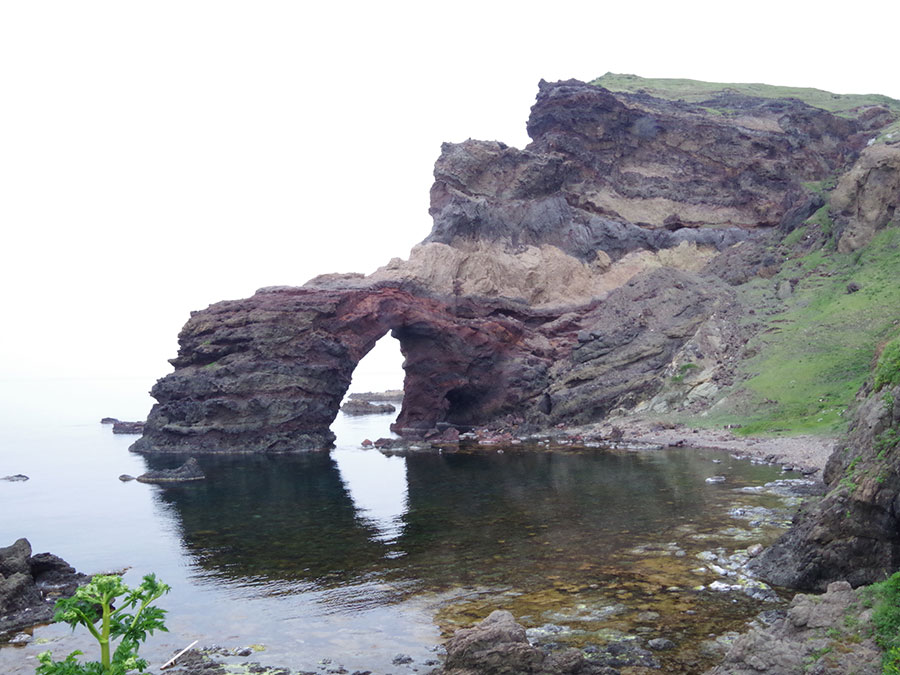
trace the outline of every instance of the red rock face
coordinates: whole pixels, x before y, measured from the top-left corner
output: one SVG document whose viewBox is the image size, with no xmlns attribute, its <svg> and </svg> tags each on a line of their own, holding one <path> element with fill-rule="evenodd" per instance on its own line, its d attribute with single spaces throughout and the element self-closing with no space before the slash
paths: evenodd
<svg viewBox="0 0 900 675">
<path fill-rule="evenodd" d="M 521 340 L 537 319 L 527 312 L 516 314 L 495 303 L 487 307 L 467 301 L 448 301 L 392 286 L 327 289 L 300 288 L 259 293 L 246 300 L 219 303 L 194 314 L 181 333 L 179 356 L 172 361 L 177 370 L 157 383 L 152 392 L 158 402 L 147 421 L 144 436 L 133 447 L 138 452 L 279 452 L 328 447 L 334 438 L 329 430 L 357 363 L 388 330 L 399 340 L 405 359 L 405 399 L 394 430 L 408 436 L 421 436 L 441 423 L 460 425 L 479 424 L 511 411 L 539 393 L 543 381 L 531 375 L 547 371 L 551 355 L 536 358 Z"/>
</svg>

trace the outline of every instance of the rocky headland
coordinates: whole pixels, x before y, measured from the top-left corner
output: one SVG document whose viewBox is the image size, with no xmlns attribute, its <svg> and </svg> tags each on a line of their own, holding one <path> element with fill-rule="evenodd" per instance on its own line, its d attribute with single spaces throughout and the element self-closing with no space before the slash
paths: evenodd
<svg viewBox="0 0 900 675">
<path fill-rule="evenodd" d="M 431 193 L 432 232 L 404 259 L 393 259 L 373 274 L 322 275 L 299 287 L 266 287 L 247 299 L 217 303 L 192 315 L 180 334 L 174 372 L 153 386 L 156 403 L 133 450 L 144 453 L 276 453 L 328 449 L 335 438 L 330 429 L 359 360 L 388 332 L 398 340 L 406 362 L 402 409 L 392 428 L 405 439 L 452 438 L 486 428 L 501 437 L 547 430 L 585 430 L 700 446 L 705 439 L 747 446 L 746 435 L 794 433 L 787 442 L 761 438 L 752 452 L 814 470 L 823 467 L 828 494 L 808 504 L 784 538 L 752 561 L 757 575 L 776 585 L 830 593 L 835 604 L 855 602 L 848 587 L 871 583 L 900 568 L 900 458 L 900 390 L 896 299 L 900 290 L 900 102 L 884 97 L 857 97 L 745 85 L 699 87 L 609 74 L 594 82 L 542 82 L 526 126 L 532 142 L 522 150 L 489 140 L 443 145 Z M 775 634 L 760 630 L 734 648 L 722 673 L 776 668 L 784 654 L 773 647 L 758 664 L 747 655 Z M 506 617 L 495 618 L 487 628 L 502 632 L 525 672 L 550 672 L 548 657 L 523 644 Z M 801 599 L 780 620 L 777 640 L 821 640 Z M 486 672 L 462 657 L 448 660 L 445 672 Z M 574 658 L 567 672 L 603 672 Z"/>
<path fill-rule="evenodd" d="M 387 331 L 397 338 L 406 360 L 403 407 L 393 430 L 411 438 L 450 426 L 462 429 L 503 420 L 532 428 L 592 422 L 652 401 L 675 370 L 689 366 L 691 387 L 667 406 L 708 405 L 733 381 L 741 349 L 758 326 L 744 324 L 753 311 L 735 289 L 750 280 L 775 275 L 784 259 L 772 242 L 802 224 L 822 207 L 826 198 L 808 186 L 848 171 L 856 177 L 842 182 L 840 214 L 848 221 L 838 245 L 853 248 L 885 223 L 885 213 L 852 206 L 890 188 L 867 187 L 875 173 L 891 172 L 889 159 L 900 150 L 886 145 L 863 152 L 876 131 L 897 117 L 889 107 L 870 105 L 841 116 L 792 98 L 772 100 L 728 93 L 699 105 L 570 81 L 542 84 L 526 128 L 534 141 L 522 151 L 496 142 L 472 141 L 442 146 L 431 194 L 432 232 L 405 260 L 395 259 L 371 275 L 325 275 L 299 287 L 265 288 L 249 299 L 219 303 L 193 315 L 182 331 L 175 372 L 158 382 L 152 392 L 157 401 L 135 450 L 141 452 L 281 452 L 327 448 L 334 439 L 329 430 L 357 363 Z"/>
</svg>

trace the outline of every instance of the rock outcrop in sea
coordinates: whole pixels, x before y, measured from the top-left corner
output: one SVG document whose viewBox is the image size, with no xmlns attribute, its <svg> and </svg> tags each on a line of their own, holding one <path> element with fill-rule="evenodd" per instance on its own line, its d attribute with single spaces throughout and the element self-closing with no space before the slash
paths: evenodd
<svg viewBox="0 0 900 675">
<path fill-rule="evenodd" d="M 767 246 L 772 234 L 790 232 L 823 205 L 825 199 L 810 186 L 856 167 L 841 184 L 842 246 L 854 247 L 893 215 L 865 205 L 892 188 L 881 176 L 892 171 L 894 146 L 865 150 L 872 135 L 897 118 L 890 109 L 873 104 L 842 116 L 791 98 L 765 99 L 725 91 L 702 103 L 666 100 L 643 93 L 623 93 L 573 80 L 541 84 L 527 127 L 533 142 L 521 150 L 496 142 L 470 140 L 442 146 L 431 194 L 432 231 L 406 260 L 395 259 L 371 275 L 324 275 L 300 287 L 265 288 L 248 299 L 218 303 L 193 314 L 181 333 L 174 372 L 157 383 L 151 392 L 157 401 L 133 450 L 146 453 L 188 452 L 269 453 L 328 448 L 334 439 L 330 429 L 358 361 L 389 331 L 398 340 L 405 359 L 404 399 L 393 430 L 410 438 L 490 424 L 536 428 L 592 422 L 653 400 L 675 368 L 691 366 L 694 385 L 678 400 L 655 404 L 704 406 L 733 379 L 738 350 L 747 339 L 746 308 L 734 288 L 747 280 L 773 274 L 781 263 Z"/>
<path fill-rule="evenodd" d="M 21 538 L 9 546 L 0 548 L 0 637 L 39 623 L 51 621 L 54 613 L 54 604 L 57 599 L 71 596 L 79 586 L 88 582 L 90 577 L 79 573 L 64 560 L 50 553 L 32 554 L 32 548 L 27 539 Z"/>
</svg>

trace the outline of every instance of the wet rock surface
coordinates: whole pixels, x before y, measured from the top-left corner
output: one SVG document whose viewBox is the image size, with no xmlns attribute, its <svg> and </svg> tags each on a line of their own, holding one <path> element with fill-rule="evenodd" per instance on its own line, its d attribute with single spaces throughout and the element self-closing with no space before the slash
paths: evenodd
<svg viewBox="0 0 900 675">
<path fill-rule="evenodd" d="M 143 483 L 162 484 L 171 484 L 191 482 L 205 479 L 206 477 L 196 458 L 191 457 L 184 464 L 174 469 L 164 469 L 148 471 L 138 476 L 136 480 Z M 131 477 L 126 477 L 124 480 L 128 480 Z M 119 480 L 123 480 L 121 476 Z"/>
<path fill-rule="evenodd" d="M 580 650 L 572 649 L 547 653 L 529 643 L 525 628 L 516 622 L 512 614 L 506 611 L 497 610 L 473 627 L 458 630 L 447 644 L 447 656 L 443 666 L 434 671 L 435 675 L 519 674 L 549 675 L 559 673 L 602 675 L 614 675 L 617 671 L 604 663 L 588 661 Z M 609 653 L 604 660 L 615 660 L 616 654 Z"/>
<path fill-rule="evenodd" d="M 21 538 L 11 545 L 0 549 L 0 638 L 9 636 L 19 629 L 51 621 L 56 599 L 72 595 L 77 587 L 89 581 L 89 577 L 79 573 L 64 560 L 50 553 L 32 554 L 31 546 L 27 539 Z"/>
</svg>

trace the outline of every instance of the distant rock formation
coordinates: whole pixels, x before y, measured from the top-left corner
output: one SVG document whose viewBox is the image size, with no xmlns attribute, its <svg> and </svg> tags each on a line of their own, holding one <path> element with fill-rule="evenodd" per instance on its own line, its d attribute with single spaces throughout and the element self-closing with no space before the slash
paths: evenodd
<svg viewBox="0 0 900 675">
<path fill-rule="evenodd" d="M 402 402 L 403 396 L 403 389 L 397 389 L 395 390 L 389 390 L 378 392 L 357 392 L 349 394 L 348 398 L 352 400 L 362 400 L 370 402 Z"/>
<path fill-rule="evenodd" d="M 350 399 L 341 405 L 341 411 L 349 415 L 358 415 L 387 414 L 396 412 L 396 407 L 388 403 L 374 403 L 366 400 L 356 399 Z"/>
<path fill-rule="evenodd" d="M 793 99 L 762 99 L 727 92 L 700 104 L 622 93 L 572 80 L 541 84 L 527 127 L 533 142 L 520 151 L 500 143 L 471 140 L 442 146 L 431 194 L 432 233 L 403 260 L 395 259 L 371 275 L 324 275 L 299 288 L 268 288 L 244 300 L 218 303 L 192 316 L 182 331 L 175 371 L 153 386 L 154 405 L 135 452 L 288 452 L 329 447 L 334 438 L 329 429 L 359 361 L 387 331 L 398 339 L 405 361 L 404 399 L 393 431 L 412 438 L 485 424 L 539 426 L 588 422 L 652 401 L 677 366 L 697 367 L 690 392 L 698 406 L 732 376 L 737 346 L 745 341 L 741 304 L 731 286 L 779 269 L 764 243 L 769 231 L 789 232 L 825 203 L 806 183 L 829 179 L 857 161 L 881 163 L 881 149 L 859 158 L 874 130 L 895 120 L 886 107 L 840 116 Z M 881 223 L 885 214 L 851 215 L 852 205 L 866 199 L 875 170 L 861 170 L 868 178 L 848 185 L 846 238 Z"/>
<path fill-rule="evenodd" d="M 143 434 L 144 422 L 136 421 L 116 421 L 113 423 L 112 432 L 115 434 Z"/>
</svg>

